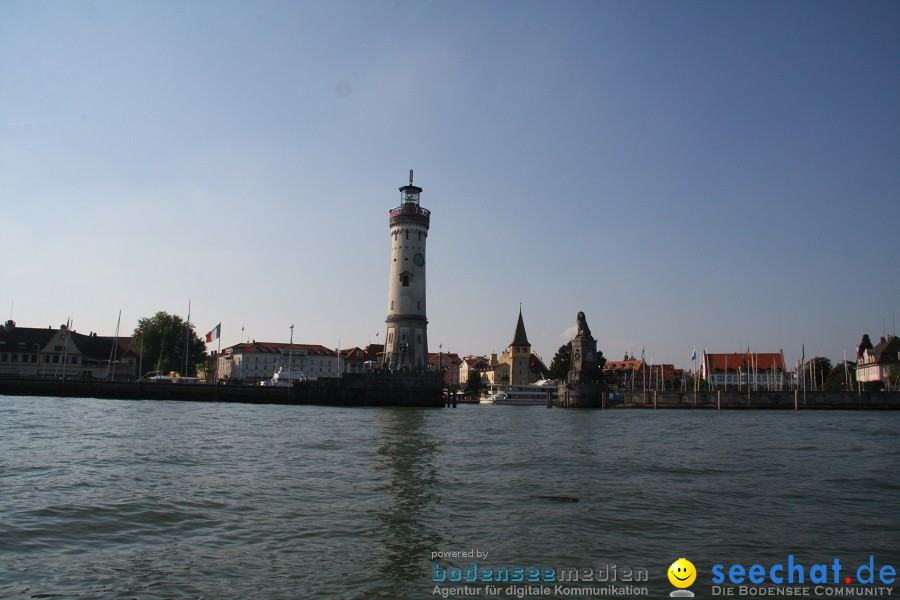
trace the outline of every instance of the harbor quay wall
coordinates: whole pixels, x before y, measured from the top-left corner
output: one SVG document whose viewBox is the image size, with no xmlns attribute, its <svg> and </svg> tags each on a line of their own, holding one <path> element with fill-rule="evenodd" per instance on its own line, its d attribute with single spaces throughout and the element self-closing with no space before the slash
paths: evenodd
<svg viewBox="0 0 900 600">
<path fill-rule="evenodd" d="M 444 405 L 441 376 L 433 373 L 410 374 L 352 374 L 339 379 L 325 379 L 295 383 L 293 387 L 277 387 L 149 382 L 129 382 L 20 378 L 0 378 L 0 394 L 16 396 L 84 397 L 110 399 L 227 402 L 262 404 L 316 404 L 346 406 L 395 406 L 440 407 Z"/>
<path fill-rule="evenodd" d="M 625 396 L 617 402 L 610 401 L 610 407 L 639 408 L 693 408 L 716 409 L 719 405 L 723 409 L 795 409 L 795 391 L 753 391 L 749 394 L 745 391 L 675 391 L 629 390 L 619 394 Z M 875 409 L 882 410 L 891 409 L 900 410 L 900 391 L 881 392 L 807 391 L 805 397 L 802 391 L 796 395 L 796 402 L 799 409 Z"/>
</svg>

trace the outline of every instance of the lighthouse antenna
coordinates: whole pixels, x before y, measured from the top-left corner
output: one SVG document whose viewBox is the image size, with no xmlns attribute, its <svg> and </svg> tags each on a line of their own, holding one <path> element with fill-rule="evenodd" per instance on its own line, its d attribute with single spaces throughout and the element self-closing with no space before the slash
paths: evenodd
<svg viewBox="0 0 900 600">
<path fill-rule="evenodd" d="M 411 168 L 409 178 L 409 184 L 412 185 L 413 183 L 413 171 Z"/>
</svg>

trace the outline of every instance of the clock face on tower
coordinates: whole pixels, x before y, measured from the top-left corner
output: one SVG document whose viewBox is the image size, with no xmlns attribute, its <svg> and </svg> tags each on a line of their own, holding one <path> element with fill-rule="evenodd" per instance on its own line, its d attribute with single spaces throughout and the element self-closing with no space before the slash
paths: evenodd
<svg viewBox="0 0 900 600">
<path fill-rule="evenodd" d="M 417 253 L 413 258 L 415 264 L 420 267 L 424 265 L 424 258 L 422 254 L 421 253 Z"/>
</svg>

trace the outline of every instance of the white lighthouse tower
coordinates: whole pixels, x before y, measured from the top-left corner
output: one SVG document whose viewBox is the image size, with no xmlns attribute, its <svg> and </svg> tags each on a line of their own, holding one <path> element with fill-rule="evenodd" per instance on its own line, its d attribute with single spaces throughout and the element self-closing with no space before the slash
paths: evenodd
<svg viewBox="0 0 900 600">
<path fill-rule="evenodd" d="M 413 185 L 413 171 L 410 170 L 409 185 L 400 187 L 401 205 L 389 211 L 391 242 L 391 262 L 386 336 L 383 363 L 390 369 L 424 367 L 427 362 L 426 271 L 426 243 L 430 221 L 430 211 L 420 206 L 420 195 L 423 189 Z"/>
</svg>

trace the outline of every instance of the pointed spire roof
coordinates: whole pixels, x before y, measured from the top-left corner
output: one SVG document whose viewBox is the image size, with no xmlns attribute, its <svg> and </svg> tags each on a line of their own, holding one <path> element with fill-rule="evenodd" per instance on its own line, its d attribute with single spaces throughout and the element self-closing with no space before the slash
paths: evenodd
<svg viewBox="0 0 900 600">
<path fill-rule="evenodd" d="M 525 329 L 520 304 L 520 309 L 516 328 L 513 341 L 510 345 L 513 346 L 530 346 Z"/>
</svg>

